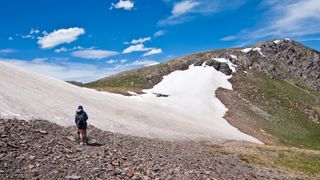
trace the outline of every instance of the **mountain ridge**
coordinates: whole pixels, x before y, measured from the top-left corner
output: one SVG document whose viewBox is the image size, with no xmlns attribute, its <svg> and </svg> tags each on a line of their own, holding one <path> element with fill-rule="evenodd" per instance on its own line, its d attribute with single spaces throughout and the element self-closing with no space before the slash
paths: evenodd
<svg viewBox="0 0 320 180">
<path fill-rule="evenodd" d="M 200 65 L 205 61 L 211 60 L 213 58 L 223 58 L 230 59 L 231 62 L 237 65 L 240 73 L 248 70 L 253 66 L 266 73 L 270 76 L 284 79 L 292 76 L 302 81 L 312 88 L 316 89 L 318 92 L 320 89 L 320 53 L 314 49 L 306 47 L 295 41 L 287 39 L 283 39 L 281 40 L 271 40 L 259 43 L 252 46 L 251 50 L 247 52 L 242 52 L 243 48 L 236 48 L 213 50 L 196 53 L 170 60 L 153 66 L 140 68 L 123 72 L 112 76 L 103 78 L 99 80 L 85 84 L 84 86 L 101 90 L 105 90 L 118 93 L 127 94 L 126 89 L 140 93 L 142 89 L 147 89 L 151 88 L 162 80 L 162 77 L 176 70 L 187 70 L 190 64 Z M 315 59 L 311 63 L 303 62 L 298 60 L 303 58 L 306 59 Z M 223 67 L 226 74 L 230 74 L 230 72 L 224 64 Z M 283 73 L 286 62 L 289 68 L 287 72 Z M 299 61 L 296 65 L 292 62 Z M 299 70 L 300 65 L 303 69 Z M 277 61 L 278 58 L 281 61 Z"/>
</svg>

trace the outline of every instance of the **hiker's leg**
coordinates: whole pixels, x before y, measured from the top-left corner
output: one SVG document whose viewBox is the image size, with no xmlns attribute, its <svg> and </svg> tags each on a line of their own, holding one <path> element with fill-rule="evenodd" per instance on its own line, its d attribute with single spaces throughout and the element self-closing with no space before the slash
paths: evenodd
<svg viewBox="0 0 320 180">
<path fill-rule="evenodd" d="M 80 129 L 77 129 L 77 137 L 79 141 L 80 139 Z"/>
<path fill-rule="evenodd" d="M 79 134 L 80 132 L 79 138 L 80 136 L 80 142 L 83 142 L 84 134 L 83 133 L 83 129 L 78 130 L 80 131 Z"/>
<path fill-rule="evenodd" d="M 87 132 L 85 128 L 83 131 L 83 137 L 84 135 L 83 140 L 86 141 L 87 137 Z"/>
</svg>

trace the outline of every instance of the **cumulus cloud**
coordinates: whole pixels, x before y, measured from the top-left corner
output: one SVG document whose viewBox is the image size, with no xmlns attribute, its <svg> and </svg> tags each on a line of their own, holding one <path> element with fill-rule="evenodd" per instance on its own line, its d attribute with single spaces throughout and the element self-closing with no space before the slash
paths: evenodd
<svg viewBox="0 0 320 180">
<path fill-rule="evenodd" d="M 131 44 L 143 44 L 144 42 L 151 41 L 151 37 L 144 37 L 146 38 L 133 39 L 131 42 Z"/>
<path fill-rule="evenodd" d="M 118 2 L 114 4 L 114 3 L 111 4 L 111 8 L 109 9 L 117 8 L 115 9 L 120 9 L 129 10 L 129 11 L 134 8 L 134 2 L 130 0 L 119 0 Z"/>
<path fill-rule="evenodd" d="M 149 51 L 143 54 L 144 58 L 146 56 L 149 56 L 162 53 L 162 49 L 160 48 L 151 48 Z"/>
<path fill-rule="evenodd" d="M 145 47 L 144 44 L 136 44 L 136 45 L 132 45 L 127 48 L 123 50 L 123 52 L 122 52 L 124 54 L 132 53 L 132 52 L 145 52 L 144 54 L 142 55 L 143 57 L 162 53 L 162 49 L 161 48 Z M 145 52 L 146 50 L 147 52 Z"/>
<path fill-rule="evenodd" d="M 67 43 L 71 43 L 77 40 L 79 36 L 85 34 L 85 30 L 83 28 L 73 27 L 75 28 L 62 29 L 56 30 L 43 36 L 38 38 L 38 43 L 42 49 L 49 49 L 59 45 Z"/>
<path fill-rule="evenodd" d="M 72 55 L 72 56 L 81 58 L 86 59 L 101 59 L 105 58 L 119 54 L 118 52 L 114 51 L 105 50 L 91 49 L 86 49 L 82 50 L 78 50 L 71 53 Z"/>
<path fill-rule="evenodd" d="M 135 52 L 147 51 L 151 49 L 150 48 L 146 48 L 143 44 L 135 44 L 137 45 L 132 45 L 122 51 L 124 52 L 122 53 L 126 54 L 130 53 Z"/>
</svg>

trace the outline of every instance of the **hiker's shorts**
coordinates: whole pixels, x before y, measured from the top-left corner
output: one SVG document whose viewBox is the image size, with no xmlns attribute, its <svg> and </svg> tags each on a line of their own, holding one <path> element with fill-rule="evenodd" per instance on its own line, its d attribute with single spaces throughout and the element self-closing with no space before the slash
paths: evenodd
<svg viewBox="0 0 320 180">
<path fill-rule="evenodd" d="M 78 129 L 87 129 L 87 123 L 82 123 L 84 124 L 79 124 L 77 125 Z"/>
</svg>

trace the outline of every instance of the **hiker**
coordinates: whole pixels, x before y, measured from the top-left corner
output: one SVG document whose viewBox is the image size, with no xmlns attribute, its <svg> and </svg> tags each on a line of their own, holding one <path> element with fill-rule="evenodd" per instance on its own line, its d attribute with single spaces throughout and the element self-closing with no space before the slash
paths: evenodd
<svg viewBox="0 0 320 180">
<path fill-rule="evenodd" d="M 88 116 L 86 112 L 84 111 L 82 106 L 80 106 L 82 105 L 78 106 L 78 108 L 76 112 L 75 118 L 75 122 L 77 126 L 78 130 L 78 134 L 80 141 L 80 145 L 83 145 L 86 141 L 87 136 L 86 135 L 87 124 Z"/>
</svg>

